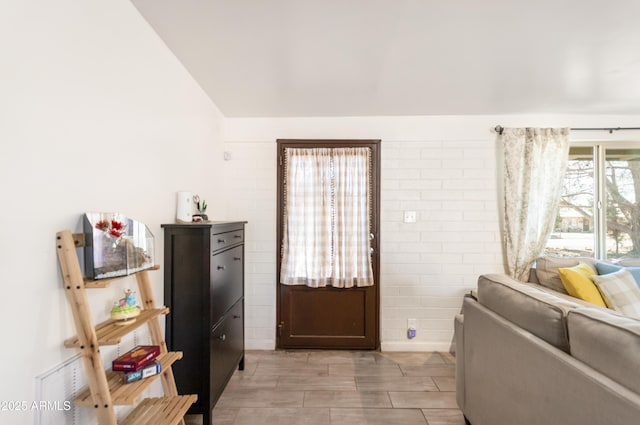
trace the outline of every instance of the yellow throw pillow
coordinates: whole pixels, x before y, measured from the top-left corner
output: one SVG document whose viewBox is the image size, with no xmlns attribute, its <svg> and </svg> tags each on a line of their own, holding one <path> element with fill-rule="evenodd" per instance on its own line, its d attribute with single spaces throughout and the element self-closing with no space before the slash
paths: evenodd
<svg viewBox="0 0 640 425">
<path fill-rule="evenodd" d="M 607 307 L 597 287 L 591 279 L 592 276 L 597 274 L 590 266 L 583 262 L 579 262 L 577 266 L 566 268 L 559 268 L 558 270 L 563 286 L 570 295 L 583 300 L 603 307 Z"/>
</svg>

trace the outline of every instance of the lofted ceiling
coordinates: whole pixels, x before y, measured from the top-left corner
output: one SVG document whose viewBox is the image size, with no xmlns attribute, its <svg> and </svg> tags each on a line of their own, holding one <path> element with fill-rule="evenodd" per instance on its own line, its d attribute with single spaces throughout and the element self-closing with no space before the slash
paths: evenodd
<svg viewBox="0 0 640 425">
<path fill-rule="evenodd" d="M 640 0 L 585 1 L 581 0 L 461 0 L 455 1 L 403 0 L 131 0 L 135 6 L 227 117 L 430 115 L 542 113 L 640 114 Z"/>
</svg>

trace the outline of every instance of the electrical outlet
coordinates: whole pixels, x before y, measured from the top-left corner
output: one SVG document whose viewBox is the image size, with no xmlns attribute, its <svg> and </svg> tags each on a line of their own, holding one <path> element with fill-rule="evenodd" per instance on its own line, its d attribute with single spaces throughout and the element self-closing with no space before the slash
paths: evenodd
<svg viewBox="0 0 640 425">
<path fill-rule="evenodd" d="M 407 319 L 407 336 L 410 340 L 411 339 L 415 338 L 417 333 L 417 320 L 412 318 L 413 319 Z"/>
</svg>

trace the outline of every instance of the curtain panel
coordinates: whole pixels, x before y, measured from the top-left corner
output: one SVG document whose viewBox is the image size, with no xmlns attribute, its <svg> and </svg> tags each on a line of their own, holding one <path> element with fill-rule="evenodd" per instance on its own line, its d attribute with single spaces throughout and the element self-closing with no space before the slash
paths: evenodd
<svg viewBox="0 0 640 425">
<path fill-rule="evenodd" d="M 287 285 L 306 285 L 312 287 L 330 286 L 344 288 L 370 286 L 374 284 L 369 240 L 371 212 L 370 190 L 371 186 L 371 152 L 369 148 L 289 148 L 285 149 L 284 209 L 281 274 L 280 283 Z"/>
<path fill-rule="evenodd" d="M 569 128 L 505 128 L 500 138 L 504 156 L 504 204 L 503 243 L 506 273 L 519 280 L 527 281 L 530 268 L 535 260 L 541 255 L 552 231 L 558 211 L 561 189 L 567 163 L 569 147 Z"/>
</svg>

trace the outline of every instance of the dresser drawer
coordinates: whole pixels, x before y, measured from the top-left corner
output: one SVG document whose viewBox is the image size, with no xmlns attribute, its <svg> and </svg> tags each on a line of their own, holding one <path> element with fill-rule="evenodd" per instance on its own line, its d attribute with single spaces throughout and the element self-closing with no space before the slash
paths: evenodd
<svg viewBox="0 0 640 425">
<path fill-rule="evenodd" d="M 244 269 L 243 252 L 243 246 L 237 246 L 235 247 L 212 255 L 211 266 L 210 297 L 211 295 L 211 319 L 212 323 L 216 323 L 244 294 L 243 281 Z"/>
<path fill-rule="evenodd" d="M 211 248 L 213 252 L 219 251 L 236 244 L 244 242 L 244 230 L 237 230 L 232 232 L 220 233 L 216 233 L 212 234 L 211 241 Z"/>
<path fill-rule="evenodd" d="M 213 406 L 222 393 L 226 384 L 234 372 L 239 362 L 243 358 L 244 346 L 243 303 L 242 299 L 233 306 L 220 323 L 211 330 L 210 341 L 210 368 L 211 372 L 210 389 L 211 403 Z"/>
</svg>

